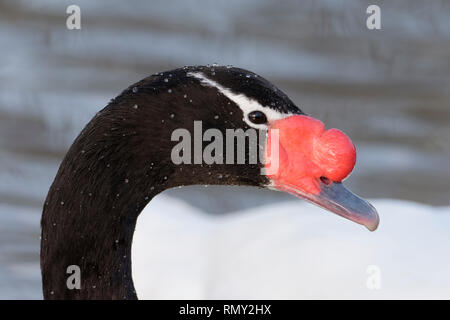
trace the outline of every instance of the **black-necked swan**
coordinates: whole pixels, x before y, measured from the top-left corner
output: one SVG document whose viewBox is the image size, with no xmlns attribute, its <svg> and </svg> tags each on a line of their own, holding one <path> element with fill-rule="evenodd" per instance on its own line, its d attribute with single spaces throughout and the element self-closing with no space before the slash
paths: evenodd
<svg viewBox="0 0 450 320">
<path fill-rule="evenodd" d="M 376 230 L 379 220 L 376 211 L 369 203 L 350 192 L 340 182 L 351 173 L 356 160 L 355 146 L 344 133 L 336 129 L 326 130 L 323 123 L 303 113 L 286 95 L 265 79 L 249 71 L 233 67 L 211 66 L 193 66 L 155 74 L 131 86 L 114 99 L 91 120 L 76 139 L 63 160 L 45 202 L 41 224 L 41 264 L 44 299 L 136 299 L 131 270 L 131 248 L 137 217 L 152 198 L 166 189 L 187 185 L 245 185 L 284 191 L 303 198 L 335 213 L 365 226 L 370 230 Z M 244 144 L 233 137 L 231 161 L 215 158 L 229 151 L 225 143 L 212 152 L 214 162 L 202 159 L 205 149 L 215 140 L 211 136 L 220 133 L 225 137 L 229 129 L 265 133 L 258 136 L 258 161 L 253 161 L 249 136 L 245 136 Z M 180 140 L 174 139 L 173 134 L 178 128 L 194 136 L 212 129 L 210 139 L 203 139 L 198 147 L 193 140 L 179 150 Z M 81 272 L 81 288 L 69 288 L 67 284 L 69 266 L 77 266 Z M 277 150 L 278 155 L 274 171 L 263 158 L 269 159 L 271 150 Z M 181 163 L 173 160 L 173 152 L 186 157 Z M 244 148 L 244 161 L 239 161 L 239 148 Z M 192 145 L 192 153 L 188 154 L 189 145 Z"/>
</svg>

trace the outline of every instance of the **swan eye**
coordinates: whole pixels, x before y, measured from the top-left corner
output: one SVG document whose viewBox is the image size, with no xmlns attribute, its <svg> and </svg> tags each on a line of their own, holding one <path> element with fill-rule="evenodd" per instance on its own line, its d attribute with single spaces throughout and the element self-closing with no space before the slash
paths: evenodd
<svg viewBox="0 0 450 320">
<path fill-rule="evenodd" d="M 248 114 L 248 118 L 252 123 L 257 124 L 263 124 L 267 123 L 267 119 L 265 114 L 263 112 L 259 111 L 253 111 Z"/>
</svg>

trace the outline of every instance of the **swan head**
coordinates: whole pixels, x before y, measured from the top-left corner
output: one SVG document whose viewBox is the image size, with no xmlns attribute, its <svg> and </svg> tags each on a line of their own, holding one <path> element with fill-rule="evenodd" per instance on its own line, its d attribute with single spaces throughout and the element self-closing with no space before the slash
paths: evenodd
<svg viewBox="0 0 450 320">
<path fill-rule="evenodd" d="M 337 129 L 326 129 L 322 122 L 305 114 L 280 90 L 262 77 L 244 69 L 225 67 L 190 67 L 182 70 L 188 87 L 175 86 L 170 93 L 180 90 L 179 97 L 184 89 L 183 97 L 192 104 L 192 114 L 186 117 L 194 124 L 185 132 L 195 137 L 195 133 L 200 131 L 204 133 L 197 145 L 191 140 L 186 143 L 177 144 L 172 150 L 172 157 L 182 150 L 184 157 L 186 149 L 193 145 L 188 153 L 193 154 L 193 158 L 186 157 L 184 162 L 178 157 L 175 162 L 183 169 L 187 164 L 204 166 L 209 170 L 206 179 L 202 179 L 205 175 L 197 171 L 196 178 L 201 184 L 225 184 L 254 185 L 289 193 L 309 201 L 343 217 L 362 225 L 372 231 L 377 228 L 379 221 L 378 214 L 372 205 L 349 190 L 341 182 L 350 175 L 356 162 L 356 147 L 347 135 Z"/>
</svg>

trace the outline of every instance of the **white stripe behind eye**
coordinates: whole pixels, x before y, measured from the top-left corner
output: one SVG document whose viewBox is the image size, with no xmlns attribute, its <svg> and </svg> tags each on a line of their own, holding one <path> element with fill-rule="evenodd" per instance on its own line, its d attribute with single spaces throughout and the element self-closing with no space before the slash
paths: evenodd
<svg viewBox="0 0 450 320">
<path fill-rule="evenodd" d="M 208 78 L 203 74 L 199 72 L 190 72 L 186 75 L 200 80 L 203 85 L 205 85 L 216 88 L 219 92 L 232 101 L 242 110 L 244 116 L 243 120 L 251 127 L 259 129 L 267 129 L 267 125 L 263 124 L 255 124 L 249 121 L 247 116 L 250 112 L 255 111 L 259 111 L 263 112 L 266 116 L 269 123 L 273 121 L 283 119 L 293 114 L 288 113 L 282 113 L 270 108 L 271 107 L 265 107 L 255 100 L 249 98 L 242 93 L 238 94 L 233 93 L 230 89 L 224 87 L 218 83 Z"/>
</svg>

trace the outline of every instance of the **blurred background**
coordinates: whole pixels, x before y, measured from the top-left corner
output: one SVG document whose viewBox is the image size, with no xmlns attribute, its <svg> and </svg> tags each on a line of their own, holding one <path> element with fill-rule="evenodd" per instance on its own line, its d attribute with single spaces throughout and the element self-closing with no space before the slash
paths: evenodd
<svg viewBox="0 0 450 320">
<path fill-rule="evenodd" d="M 358 146 L 358 162 L 347 185 L 361 196 L 372 199 L 398 199 L 394 201 L 374 200 L 383 208 L 398 212 L 405 208 L 417 213 L 419 222 L 426 215 L 447 216 L 435 224 L 445 228 L 429 229 L 441 236 L 438 243 L 429 242 L 430 246 L 442 253 L 449 248 L 450 210 L 450 2 L 442 0 L 375 1 L 343 0 L 279 1 L 251 0 L 203 1 L 199 0 L 151 1 L 34 1 L 0 0 L 0 299 L 38 299 L 42 298 L 39 265 L 39 221 L 43 202 L 62 158 L 76 136 L 93 115 L 129 85 L 153 73 L 187 65 L 210 64 L 232 65 L 251 70 L 272 82 L 288 95 L 302 110 L 347 133 Z M 246 188 L 191 187 L 167 192 L 147 209 L 159 212 L 147 216 L 156 233 L 163 235 L 171 223 L 179 224 L 179 241 L 191 245 L 189 253 L 200 254 L 198 244 L 209 239 L 211 230 L 231 230 L 245 241 L 258 241 L 268 248 L 262 234 L 252 233 L 253 240 L 245 240 L 250 227 L 262 222 L 261 229 L 281 222 L 276 248 L 290 248 L 281 259 L 286 259 L 299 249 L 285 244 L 304 240 L 286 236 L 300 232 L 288 223 L 294 215 L 256 214 L 267 208 L 293 210 L 313 210 L 316 217 L 333 220 L 339 219 L 283 194 Z M 236 262 L 235 275 L 243 287 L 259 288 L 251 292 L 235 287 L 227 291 L 225 282 L 233 282 L 233 276 L 220 278 L 217 256 L 216 264 L 208 264 L 208 277 L 198 280 L 204 273 L 202 268 L 155 270 L 154 277 L 171 277 L 176 274 L 191 278 L 191 282 L 148 279 L 166 289 L 160 292 L 155 284 L 149 298 L 232 298 L 229 292 L 239 292 L 241 298 L 350 297 L 373 297 L 362 295 L 333 295 L 321 290 L 308 294 L 294 283 L 274 278 L 261 288 L 256 281 L 269 276 L 263 273 L 250 284 L 244 282 L 256 269 L 238 269 L 257 260 Z M 381 8 L 381 30 L 368 30 L 366 26 L 368 4 L 378 4 Z M 66 9 L 71 3 L 81 7 L 81 30 L 68 30 Z M 443 271 L 434 285 L 438 286 L 435 297 L 450 296 L 450 277 Z M 156 263 L 170 262 L 166 251 L 156 243 L 152 252 Z M 171 201 L 195 215 L 179 213 L 167 218 L 163 213 L 177 208 L 163 207 Z M 181 232 L 193 221 L 204 228 L 193 235 Z M 449 270 L 450 262 L 437 260 L 430 263 L 431 268 L 440 262 L 440 267 Z M 238 244 L 227 248 L 219 247 L 231 255 L 240 250 Z M 425 276 L 437 270 L 423 271 L 425 287 L 432 286 Z M 365 287 L 364 269 L 357 286 Z M 295 223 L 302 224 L 301 212 L 297 212 Z M 229 215 L 223 213 L 249 211 L 254 213 Z M 321 228 L 318 218 L 309 229 Z M 416 248 L 425 243 L 421 239 L 419 244 L 407 243 Z M 424 234 L 415 238 L 432 239 Z M 346 289 L 338 285 L 333 292 Z M 344 231 L 355 227 L 345 224 Z M 397 271 L 402 275 L 405 268 L 399 267 Z M 187 255 L 183 263 L 192 263 Z M 397 219 L 399 227 L 405 224 Z M 278 274 L 288 270 L 280 268 Z"/>
</svg>

